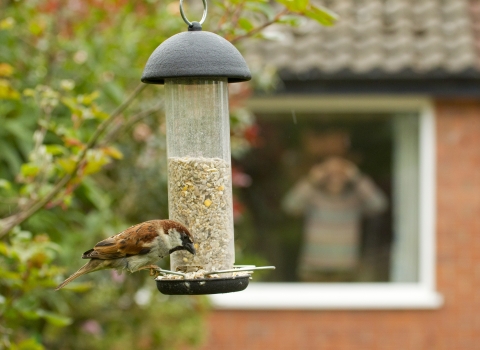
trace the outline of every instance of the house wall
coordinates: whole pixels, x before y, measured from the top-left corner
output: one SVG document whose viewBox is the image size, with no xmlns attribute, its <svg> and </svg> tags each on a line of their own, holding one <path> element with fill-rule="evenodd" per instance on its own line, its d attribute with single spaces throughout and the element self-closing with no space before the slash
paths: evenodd
<svg viewBox="0 0 480 350">
<path fill-rule="evenodd" d="M 436 102 L 437 154 L 437 282 L 438 290 L 445 298 L 445 305 L 437 310 L 413 311 L 216 311 L 209 316 L 207 342 L 203 349 L 243 349 L 370 349 L 480 349 L 480 249 L 480 101 L 441 100 Z"/>
</svg>

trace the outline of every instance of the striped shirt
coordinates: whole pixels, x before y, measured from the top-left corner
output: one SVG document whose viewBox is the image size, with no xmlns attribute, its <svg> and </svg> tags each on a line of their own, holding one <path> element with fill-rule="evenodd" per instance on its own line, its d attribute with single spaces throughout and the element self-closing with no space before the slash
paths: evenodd
<svg viewBox="0 0 480 350">
<path fill-rule="evenodd" d="M 305 231 L 298 270 L 300 274 L 319 271 L 346 271 L 354 269 L 357 265 L 359 259 L 361 219 L 365 215 L 375 215 L 385 210 L 387 206 L 387 199 L 380 189 L 376 187 L 372 180 L 365 176 L 359 176 L 349 189 L 338 195 L 333 195 L 311 184 L 308 180 L 304 179 L 297 183 L 287 194 L 282 203 L 284 210 L 288 213 L 295 215 L 305 214 Z"/>
</svg>

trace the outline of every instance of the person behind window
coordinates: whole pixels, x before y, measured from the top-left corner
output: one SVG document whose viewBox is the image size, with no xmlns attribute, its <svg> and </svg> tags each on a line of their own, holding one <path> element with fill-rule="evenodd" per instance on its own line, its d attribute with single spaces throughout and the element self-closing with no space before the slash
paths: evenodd
<svg viewBox="0 0 480 350">
<path fill-rule="evenodd" d="M 305 215 L 305 230 L 298 268 L 298 275 L 300 280 L 308 282 L 329 281 L 354 281 L 360 258 L 360 242 L 361 220 L 363 216 L 372 216 L 382 213 L 387 207 L 387 198 L 368 176 L 362 174 L 354 163 L 339 157 L 331 157 L 323 162 L 312 167 L 307 176 L 299 181 L 287 194 L 282 202 L 282 206 L 285 212 L 292 215 Z"/>
</svg>

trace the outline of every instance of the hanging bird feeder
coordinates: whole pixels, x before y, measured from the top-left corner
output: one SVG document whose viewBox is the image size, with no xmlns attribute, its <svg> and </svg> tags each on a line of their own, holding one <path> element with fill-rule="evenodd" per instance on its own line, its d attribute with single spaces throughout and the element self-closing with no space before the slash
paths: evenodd
<svg viewBox="0 0 480 350">
<path fill-rule="evenodd" d="M 207 2 L 203 0 L 204 12 L 200 22 L 190 22 L 184 14 L 182 0 L 180 0 L 180 13 L 188 27 L 188 31 L 177 34 L 163 42 L 152 54 L 146 64 L 141 81 L 145 83 L 165 85 L 165 107 L 167 130 L 169 217 L 187 226 L 195 239 L 196 256 L 182 250 L 171 254 L 171 270 L 160 270 L 161 276 L 157 278 L 157 287 L 163 294 L 206 294 L 225 293 L 243 290 L 248 286 L 250 275 L 254 270 L 274 267 L 235 266 L 231 168 L 230 134 L 228 96 L 228 84 L 251 80 L 251 74 L 243 57 L 231 43 L 214 33 L 201 30 L 207 14 Z"/>
</svg>

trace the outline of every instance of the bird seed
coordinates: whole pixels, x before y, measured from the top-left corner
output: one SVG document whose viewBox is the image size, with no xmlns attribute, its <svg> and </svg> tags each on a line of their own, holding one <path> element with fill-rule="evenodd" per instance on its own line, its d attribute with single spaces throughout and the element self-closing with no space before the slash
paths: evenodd
<svg viewBox="0 0 480 350">
<path fill-rule="evenodd" d="M 189 273 L 201 270 L 212 271 L 232 268 L 234 261 L 234 248 L 233 219 L 231 181 L 231 164 L 219 158 L 168 157 L 169 194 L 169 215 L 170 219 L 180 222 L 187 226 L 194 237 L 196 250 L 196 256 L 186 251 L 176 251 L 171 256 L 171 270 Z"/>
<path fill-rule="evenodd" d="M 205 276 L 206 271 L 202 269 L 195 272 L 191 272 L 187 273 L 186 274 L 185 278 L 182 276 L 170 274 L 165 274 L 164 276 L 160 276 L 155 279 L 159 280 L 180 280 L 187 279 L 185 280 L 194 279 L 211 279 L 225 277 L 228 275 L 226 274 L 209 274 Z M 241 271 L 237 272 L 230 273 L 231 277 L 243 277 L 249 275 L 251 275 L 251 272 L 245 271 Z"/>
</svg>

